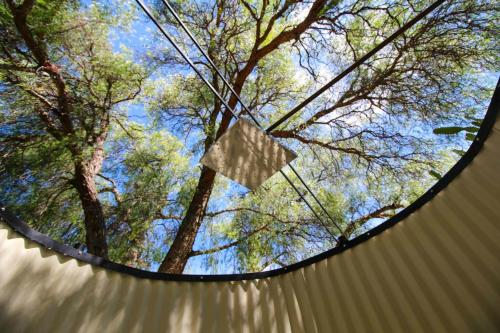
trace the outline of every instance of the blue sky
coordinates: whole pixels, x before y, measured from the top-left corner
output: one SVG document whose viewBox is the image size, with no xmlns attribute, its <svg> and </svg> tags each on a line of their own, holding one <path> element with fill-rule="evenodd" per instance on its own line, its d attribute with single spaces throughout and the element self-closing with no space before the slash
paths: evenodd
<svg viewBox="0 0 500 333">
<path fill-rule="evenodd" d="M 141 11 L 136 14 L 140 19 L 134 22 L 130 30 L 124 31 L 120 28 L 115 29 L 111 35 L 110 39 L 116 52 L 122 52 L 125 48 L 134 52 L 136 61 L 142 61 L 141 56 L 146 52 L 153 49 L 170 48 L 168 41 L 157 33 L 156 28 L 145 16 Z M 226 207 L 228 203 L 228 199 L 235 195 L 244 195 L 247 191 L 244 187 L 229 181 L 225 196 L 211 199 L 211 205 L 212 209 L 217 209 Z M 144 104 L 133 104 L 129 105 L 129 111 L 128 116 L 130 121 L 138 122 L 147 126 L 151 125 L 151 119 L 149 116 Z M 170 76 L 179 72 L 185 74 L 192 71 L 186 66 L 178 66 L 174 68 L 160 68 L 152 76 L 151 80 L 164 80 L 168 81 Z M 420 132 L 422 137 L 436 139 L 432 134 L 432 128 L 426 127 L 422 124 L 406 128 L 401 127 L 400 132 L 413 133 Z M 199 273 L 203 266 L 204 257 L 196 257 L 191 259 L 186 273 Z M 489 74 L 479 74 L 488 80 L 488 85 L 494 86 L 496 79 L 496 73 Z M 186 137 L 179 133 L 175 133 L 182 141 L 183 139 L 187 147 L 192 146 L 194 142 L 192 137 Z M 195 154 L 191 160 L 191 167 L 196 168 L 199 164 L 200 154 Z M 218 273 L 224 273 L 229 272 L 233 269 L 223 263 L 219 268 Z M 366 228 L 374 227 L 383 221 L 383 219 L 374 219 Z M 450 142 L 448 138 L 438 138 L 440 145 L 447 146 Z M 195 248 L 204 247 L 205 243 L 203 242 L 202 237 L 198 237 Z M 331 78 L 334 74 L 330 67 L 330 71 L 323 69 L 323 74 Z M 318 68 L 325 68 L 326 58 L 323 63 L 317 63 Z M 297 104 L 297 101 L 291 101 L 290 106 Z M 157 232 L 162 233 L 159 227 Z M 154 266 L 150 269 L 155 270 Z"/>
<path fill-rule="evenodd" d="M 133 0 L 127 5 L 122 4 L 113 9 L 131 13 L 135 19 L 129 28 L 115 27 L 111 32 L 109 38 L 114 51 L 118 53 L 131 52 L 134 61 L 139 63 L 144 61 L 144 54 L 150 51 L 166 50 L 171 48 L 167 40 L 159 35 L 155 27 L 135 5 Z M 430 139 L 437 140 L 437 148 L 464 147 L 469 143 L 464 140 L 452 142 L 448 138 L 432 135 L 432 128 L 424 123 L 410 124 L 399 124 L 393 123 L 389 125 L 392 129 L 404 134 L 417 133 L 424 139 Z M 216 210 L 221 209 L 231 204 L 234 196 L 243 196 L 249 191 L 241 186 L 226 179 L 222 176 L 218 176 L 224 190 L 222 195 L 212 197 L 210 204 L 210 210 Z M 147 109 L 146 101 L 138 101 L 122 106 L 127 109 L 128 121 L 138 123 L 153 128 L 153 120 Z M 187 65 L 171 67 L 164 66 L 156 70 L 150 78 L 150 82 L 155 82 L 156 86 L 161 88 L 165 82 L 169 82 L 174 74 L 193 74 Z M 316 64 L 326 79 L 332 77 L 342 69 L 332 64 L 328 65 L 328 57 L 326 57 Z M 205 259 L 202 255 L 191 259 L 185 273 L 205 273 Z M 234 256 L 222 254 L 217 269 L 217 273 L 232 273 Z M 177 131 L 172 133 L 185 143 L 186 153 L 190 152 L 197 139 L 195 135 L 188 136 Z M 206 228 L 212 227 L 205 223 L 195 244 L 194 249 L 205 248 L 209 245 L 206 238 Z M 486 86 L 494 87 L 498 73 L 483 73 L 478 75 Z M 190 166 L 193 170 L 197 170 L 201 154 L 198 150 L 190 159 Z M 341 82 L 326 94 L 330 97 L 334 97 L 342 86 Z M 161 241 L 164 231 L 160 226 L 153 230 Z M 286 142 L 293 150 L 304 151 L 298 144 Z M 374 219 L 366 228 L 370 228 L 382 222 L 384 219 Z M 314 108 L 321 104 L 318 100 L 312 107 L 307 109 L 304 114 L 310 114 Z M 99 2 L 113 6 L 117 3 L 112 0 L 104 0 Z M 173 123 L 163 122 L 160 127 L 171 128 Z M 307 164 L 303 157 L 299 157 L 296 164 Z M 81 1 L 89 6 L 98 2 L 90 0 Z M 291 108 L 301 101 L 290 101 Z M 364 185 L 359 183 L 358 190 L 364 190 Z M 157 270 L 157 264 L 151 266 L 151 270 Z M 366 205 L 375 204 L 368 199 Z M 160 241 L 157 245 L 167 249 Z M 267 119 L 258 119 L 265 123 Z M 294 62 L 299 59 L 294 55 Z M 318 244 L 310 244 L 311 248 Z M 149 5 L 153 1 L 146 1 Z M 198 56 L 194 52 L 191 56 Z M 311 87 L 312 91 L 317 87 Z"/>
</svg>

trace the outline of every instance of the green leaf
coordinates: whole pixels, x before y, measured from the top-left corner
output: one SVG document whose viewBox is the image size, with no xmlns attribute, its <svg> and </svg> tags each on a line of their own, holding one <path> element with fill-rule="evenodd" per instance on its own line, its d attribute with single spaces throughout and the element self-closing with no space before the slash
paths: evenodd
<svg viewBox="0 0 500 333">
<path fill-rule="evenodd" d="M 470 133 L 476 133 L 480 130 L 479 129 L 478 127 L 469 127 L 465 128 L 466 131 Z"/>
<path fill-rule="evenodd" d="M 466 140 L 470 141 L 474 141 L 475 137 L 475 134 L 470 133 L 466 133 L 466 137 L 465 135 Z"/>
<path fill-rule="evenodd" d="M 430 175 L 439 180 L 440 179 L 442 178 L 441 174 L 440 174 L 434 170 L 430 170 L 429 173 Z"/>
<path fill-rule="evenodd" d="M 456 134 L 462 131 L 466 130 L 467 129 L 463 127 L 451 126 L 449 127 L 443 127 L 435 128 L 433 131 L 434 134 L 441 135 L 451 135 Z"/>
<path fill-rule="evenodd" d="M 465 152 L 464 150 L 457 149 L 453 149 L 452 151 L 460 156 L 462 156 L 466 153 Z"/>
</svg>

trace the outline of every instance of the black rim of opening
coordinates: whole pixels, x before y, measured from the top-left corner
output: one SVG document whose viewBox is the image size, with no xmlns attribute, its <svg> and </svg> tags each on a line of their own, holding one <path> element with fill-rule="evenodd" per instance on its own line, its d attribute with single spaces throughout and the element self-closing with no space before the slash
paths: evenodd
<svg viewBox="0 0 500 333">
<path fill-rule="evenodd" d="M 147 271 L 112 262 L 91 254 L 81 252 L 77 249 L 58 242 L 47 236 L 35 230 L 8 211 L 4 204 L 0 202 L 0 219 L 15 231 L 26 238 L 39 244 L 48 249 L 83 262 L 110 270 L 131 275 L 136 277 L 159 280 L 182 281 L 205 281 L 210 282 L 233 281 L 263 279 L 284 274 L 313 264 L 349 249 L 377 235 L 401 221 L 424 205 L 440 192 L 468 166 L 479 152 L 493 127 L 500 109 L 500 80 L 499 78 L 489 106 L 480 128 L 473 142 L 467 151 L 447 173 L 423 195 L 396 215 L 372 229 L 338 247 L 331 249 L 309 258 L 282 268 L 262 272 L 235 274 L 201 275 L 187 274 L 171 274 Z"/>
</svg>

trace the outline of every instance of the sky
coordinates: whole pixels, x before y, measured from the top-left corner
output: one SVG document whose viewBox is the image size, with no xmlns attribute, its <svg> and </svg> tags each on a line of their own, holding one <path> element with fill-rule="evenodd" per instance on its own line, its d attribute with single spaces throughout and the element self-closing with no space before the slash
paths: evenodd
<svg viewBox="0 0 500 333">
<path fill-rule="evenodd" d="M 171 47 L 166 39 L 160 36 L 156 28 L 137 8 L 132 0 L 128 4 L 114 10 L 126 11 L 139 20 L 134 20 L 130 27 L 126 29 L 120 26 L 114 27 L 108 37 L 115 53 L 132 52 L 134 62 L 140 63 L 144 61 L 143 54 L 151 50 L 166 49 Z M 244 196 L 249 190 L 219 175 L 219 183 L 222 190 L 221 194 L 213 196 L 210 202 L 210 210 L 216 210 L 221 209 L 231 204 L 231 198 L 238 196 Z M 121 106 L 128 111 L 128 121 L 138 123 L 147 127 L 153 128 L 154 122 L 144 102 L 134 102 Z M 180 73 L 185 74 L 192 73 L 187 66 L 177 66 L 173 68 L 165 67 L 160 68 L 153 73 L 150 79 L 159 90 L 172 80 L 173 75 Z M 432 133 L 432 128 L 422 123 L 407 126 L 391 124 L 394 129 L 406 134 L 420 132 L 421 137 L 437 140 L 439 146 L 450 147 L 450 140 L 446 138 L 436 138 Z M 320 83 L 326 82 L 342 69 L 328 63 L 328 56 L 316 64 L 321 77 Z M 205 257 L 199 256 L 191 259 L 185 273 L 206 273 Z M 225 259 L 222 254 L 218 267 L 210 272 L 229 273 L 233 272 L 233 263 L 234 257 L 228 255 Z M 185 144 L 186 154 L 192 153 L 192 147 L 197 141 L 196 136 L 178 132 L 173 132 Z M 204 229 L 213 227 L 213 225 L 204 225 L 200 237 L 197 237 L 194 247 L 195 249 L 206 248 L 211 241 L 202 235 L 206 234 Z M 499 73 L 478 74 L 487 85 L 494 86 Z M 193 170 L 197 170 L 202 153 L 198 151 L 191 155 L 190 166 Z M 158 226 L 153 231 L 160 241 L 157 245 L 166 248 L 161 242 L 164 231 L 162 227 Z M 340 82 L 338 86 L 328 91 L 328 98 L 334 98 L 338 94 L 344 82 Z M 302 80 L 308 77 L 306 71 L 297 67 L 296 78 Z M 363 125 L 363 120 L 358 117 L 345 120 L 352 125 Z M 318 101 L 311 107 L 304 111 L 305 115 L 309 114 L 324 101 Z M 374 219 L 366 228 L 371 228 L 381 223 L 384 219 Z M 82 1 L 89 6 L 95 5 L 96 1 L 87 0 Z M 102 3 L 114 5 L 117 4 L 111 0 L 103 0 Z M 455 145 L 464 147 L 468 143 L 463 140 Z M 299 158 L 295 164 L 303 164 L 307 162 Z M 300 150 L 300 146 L 291 144 L 290 148 Z M 174 124 L 165 123 L 161 125 L 167 128 Z M 149 270 L 156 270 L 158 265 L 154 264 Z M 299 101 L 291 101 L 290 106 L 296 105 Z M 301 11 L 298 16 L 304 15 L 305 11 Z M 364 185 L 358 185 L 362 191 Z M 183 38 L 181 33 L 176 38 Z M 298 61 L 296 55 L 293 61 Z M 342 66 L 346 61 L 341 61 Z M 374 203 L 368 200 L 368 204 Z M 310 246 L 314 248 L 315 243 Z M 311 87 L 312 90 L 318 87 Z"/>
<path fill-rule="evenodd" d="M 136 12 L 137 7 L 132 0 L 126 10 L 132 11 L 137 19 L 128 30 L 124 30 L 120 27 L 115 28 L 109 36 L 115 52 L 133 52 L 135 61 L 140 62 L 144 60 L 141 56 L 146 52 L 163 48 L 171 48 L 168 41 L 159 34 L 157 29 L 141 11 Z M 215 196 L 211 199 L 210 205 L 212 209 L 221 209 L 227 206 L 231 197 L 245 195 L 248 190 L 234 182 L 227 180 L 222 176 L 218 176 L 224 178 L 225 188 L 225 195 Z M 128 107 L 128 120 L 151 127 L 152 120 L 144 103 L 131 103 Z M 187 67 L 178 66 L 174 68 L 161 68 L 154 72 L 151 79 L 160 82 L 159 87 L 170 82 L 172 76 L 180 72 L 181 74 L 194 73 Z M 311 91 L 330 80 L 342 67 L 332 67 L 327 56 L 315 65 L 320 77 L 319 82 Z M 419 132 L 422 137 L 436 139 L 432 136 L 432 132 L 422 124 L 416 124 L 416 126 L 405 127 L 401 126 L 398 130 L 407 134 Z M 204 257 L 195 257 L 190 260 L 186 273 L 199 273 L 203 268 Z M 194 136 L 186 136 L 181 133 L 174 133 L 185 143 L 186 147 L 192 146 L 196 142 Z M 308 75 L 305 70 L 297 66 L 296 78 L 300 80 L 306 80 Z M 200 152 L 193 155 L 190 162 L 193 169 L 199 167 Z M 218 273 L 227 273 L 233 271 L 229 264 L 222 263 L 218 269 Z M 353 117 L 345 120 L 352 125 L 362 125 L 364 120 L 358 117 Z M 482 74 L 494 86 L 496 78 L 496 73 Z M 206 244 L 206 239 L 198 237 L 194 247 L 203 248 Z M 374 219 L 368 224 L 366 229 L 369 229 L 381 223 L 385 219 Z M 328 91 L 329 99 L 334 98 L 341 90 L 337 87 Z M 443 146 L 450 144 L 448 138 L 438 138 Z M 316 107 L 312 106 L 303 111 L 305 115 L 314 111 Z M 307 13 L 306 7 L 296 16 L 299 18 Z M 158 227 L 154 230 L 161 238 L 162 228 Z M 186 38 L 181 31 L 175 38 Z M 299 101 L 291 101 L 290 106 L 296 105 Z M 153 1 L 144 1 L 150 6 Z M 153 265 L 150 269 L 155 270 L 157 265 Z M 294 56 L 295 61 L 298 62 L 298 57 Z M 198 56 L 198 54 L 190 54 L 190 56 Z M 342 81 L 337 85 L 342 87 Z M 316 105 L 321 104 L 317 100 Z M 344 61 L 339 64 L 344 65 Z M 93 1 L 85 0 L 90 3 Z"/>
</svg>

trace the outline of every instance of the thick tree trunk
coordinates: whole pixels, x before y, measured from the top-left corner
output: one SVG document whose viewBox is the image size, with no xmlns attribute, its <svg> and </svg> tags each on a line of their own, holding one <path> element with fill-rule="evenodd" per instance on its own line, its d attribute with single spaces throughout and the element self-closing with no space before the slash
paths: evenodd
<svg viewBox="0 0 500 333">
<path fill-rule="evenodd" d="M 193 246 L 198 230 L 201 225 L 213 187 L 216 172 L 206 167 L 203 167 L 195 193 L 185 216 L 175 238 L 173 243 L 159 268 L 159 272 L 182 274 L 183 271 L 192 251 Z"/>
<path fill-rule="evenodd" d="M 183 271 L 192 252 L 192 248 L 198 231 L 203 220 L 215 180 L 216 172 L 204 166 L 203 166 L 196 190 L 187 212 L 177 233 L 173 243 L 159 268 L 158 272 L 181 274 Z M 246 79 L 256 65 L 258 60 L 252 57 L 242 71 L 237 76 L 233 88 L 236 93 L 240 94 Z M 216 136 L 217 139 L 228 129 L 233 115 L 226 109 L 221 121 Z M 233 111 L 238 101 L 235 95 L 231 94 L 228 104 Z M 206 152 L 213 142 L 212 138 L 208 138 L 205 142 L 205 150 Z M 213 113 L 216 119 L 217 113 Z M 215 82 L 214 86 L 218 87 Z"/>
<path fill-rule="evenodd" d="M 91 146 L 94 150 L 90 159 L 82 158 L 82 148 L 79 144 L 75 144 L 75 132 L 71 117 L 73 107 L 66 86 L 64 78 L 59 67 L 49 62 L 46 45 L 40 40 L 36 39 L 28 24 L 28 17 L 36 3 L 36 0 L 25 0 L 20 3 L 13 0 L 5 0 L 12 14 L 16 28 L 40 67 L 51 76 L 52 81 L 57 89 L 58 107 L 53 110 L 62 126 L 59 130 L 48 117 L 42 115 L 42 120 L 47 126 L 48 132 L 53 135 L 55 139 L 60 140 L 64 138 L 74 142 L 67 146 L 74 156 L 74 172 L 73 185 L 79 194 L 85 218 L 86 236 L 86 241 L 89 252 L 104 258 L 108 258 L 108 252 L 105 231 L 105 221 L 102 207 L 99 201 L 95 181 L 95 177 L 101 167 L 104 156 L 103 145 L 107 135 L 109 123 L 109 114 L 101 120 L 101 127 Z"/>
<path fill-rule="evenodd" d="M 188 260 L 191 255 L 194 242 L 199 229 L 202 223 L 213 188 L 216 174 L 216 172 L 204 166 L 203 166 L 194 195 L 172 245 L 158 270 L 159 272 L 181 274 L 186 266 Z M 226 109 L 215 138 L 218 138 L 226 131 L 229 126 L 232 116 Z M 211 120 L 214 124 L 220 111 L 221 103 L 216 101 L 211 117 Z M 205 150 L 206 152 L 215 140 L 211 137 L 207 137 L 205 141 Z M 234 94 L 230 99 L 228 104 L 233 109 L 237 102 Z M 213 85 L 218 90 L 218 81 L 214 73 L 214 77 Z M 242 83 L 234 88 L 238 94 L 241 90 Z"/>
<path fill-rule="evenodd" d="M 204 217 L 208 203 L 214 184 L 216 172 L 204 166 L 203 166 L 201 174 L 196 188 L 195 193 L 173 243 L 159 268 L 158 272 L 181 274 L 186 266 L 188 260 L 192 253 L 193 244 Z M 223 116 L 215 137 L 218 138 L 226 131 L 230 124 L 232 115 L 227 109 Z M 239 75 L 234 86 L 234 89 L 238 95 L 241 90 L 245 78 Z M 212 112 L 213 122 L 215 122 L 221 106 L 220 102 L 216 101 L 215 108 L 216 111 Z M 236 95 L 232 95 L 228 103 L 232 110 L 237 103 Z M 205 151 L 207 151 L 213 142 L 213 138 L 207 137 L 205 141 Z M 214 87 L 218 90 L 218 83 L 216 78 L 213 83 Z"/>
<path fill-rule="evenodd" d="M 203 219 L 212 190 L 216 173 L 208 168 L 203 167 L 201 175 L 194 196 L 179 230 L 170 249 L 159 268 L 159 272 L 172 273 L 181 274 L 192 252 L 192 248 L 198 231 Z M 299 37 L 310 25 L 316 21 L 320 12 L 327 2 L 327 0 L 316 0 L 313 4 L 306 18 L 299 24 L 290 30 L 283 31 L 266 46 L 259 48 L 260 43 L 256 43 L 253 51 L 246 64 L 236 76 L 233 87 L 235 92 L 239 95 L 246 80 L 257 65 L 260 60 L 283 44 Z M 232 117 L 230 113 L 226 110 L 220 123 L 216 138 L 220 137 L 228 128 Z M 228 102 L 229 108 L 234 109 L 238 101 L 236 95 L 232 94 Z M 208 140 L 205 148 L 208 149 L 212 142 Z"/>
<path fill-rule="evenodd" d="M 95 144 L 96 146 L 90 159 L 77 159 L 74 163 L 74 172 L 73 185 L 79 194 L 80 199 L 84 213 L 84 220 L 86 232 L 86 243 L 88 252 L 107 259 L 108 257 L 108 250 L 106 236 L 105 219 L 102 206 L 98 198 L 98 193 L 95 178 L 101 167 L 104 159 L 104 151 L 103 146 L 106 136 L 107 131 L 103 130 L 104 134 L 97 138 Z"/>
<path fill-rule="evenodd" d="M 75 162 L 75 173 L 73 183 L 79 195 L 84 213 L 84 219 L 86 234 L 86 243 L 89 253 L 105 258 L 108 258 L 108 251 L 105 233 L 105 220 L 102 207 L 98 197 L 98 193 L 95 181 L 94 165 L 91 164 L 95 162 Z"/>
</svg>

